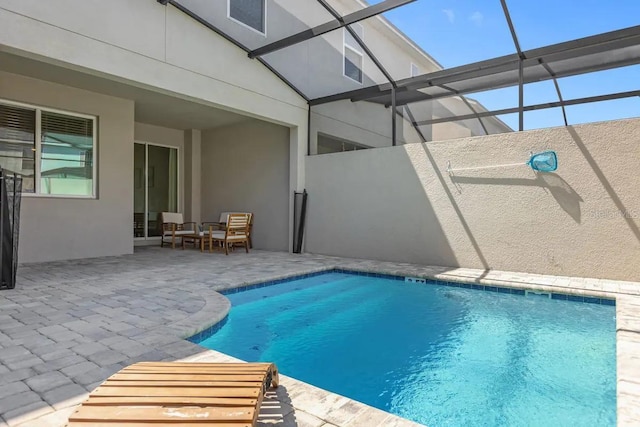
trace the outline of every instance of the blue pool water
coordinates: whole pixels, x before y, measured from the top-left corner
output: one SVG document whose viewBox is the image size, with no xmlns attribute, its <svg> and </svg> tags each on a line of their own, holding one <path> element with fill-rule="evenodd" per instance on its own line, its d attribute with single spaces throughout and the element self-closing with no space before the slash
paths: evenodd
<svg viewBox="0 0 640 427">
<path fill-rule="evenodd" d="M 614 426 L 616 414 L 615 331 L 615 307 L 555 300 L 533 296 L 522 296 L 426 284 L 409 284 L 402 281 L 337 273 L 330 273 L 228 295 L 233 307 L 224 326 L 199 344 L 248 361 L 274 361 L 282 373 L 432 427 L 450 426 Z"/>
</svg>

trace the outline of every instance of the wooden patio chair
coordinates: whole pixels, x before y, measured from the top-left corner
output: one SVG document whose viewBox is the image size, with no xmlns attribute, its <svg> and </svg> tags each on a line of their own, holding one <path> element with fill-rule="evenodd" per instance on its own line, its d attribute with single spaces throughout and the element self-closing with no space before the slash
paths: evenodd
<svg viewBox="0 0 640 427">
<path fill-rule="evenodd" d="M 278 371 L 276 365 L 269 363 L 214 363 L 142 362 L 127 367 L 112 376 L 90 394 L 89 398 L 70 416 L 68 427 L 109 426 L 143 427 L 148 426 L 179 426 L 244 427 L 255 426 L 261 404 L 267 389 L 278 386 Z"/>
<path fill-rule="evenodd" d="M 196 222 L 184 222 L 182 213 L 168 212 L 162 212 L 161 215 L 162 226 L 161 247 L 163 247 L 165 243 L 171 243 L 171 247 L 175 249 L 176 241 L 177 239 L 181 239 L 181 236 L 196 233 Z M 165 240 L 170 239 L 169 242 Z"/>
<path fill-rule="evenodd" d="M 228 220 L 228 216 L 232 214 L 240 214 L 249 215 L 249 232 L 248 236 L 249 242 L 249 248 L 252 249 L 252 231 L 254 219 L 254 214 L 246 212 L 221 212 L 218 222 L 203 222 L 202 225 L 204 232 L 211 229 L 215 231 L 224 231 Z"/>
<path fill-rule="evenodd" d="M 240 214 L 229 214 L 227 220 L 224 231 L 215 230 L 213 226 L 210 226 L 208 231 L 209 237 L 209 251 L 212 252 L 213 250 L 214 243 L 219 242 L 223 244 L 225 254 L 228 255 L 229 247 L 230 245 L 243 244 L 247 253 L 249 252 L 250 243 L 249 239 L 250 233 L 250 220 L 251 214 L 245 213 Z"/>
</svg>

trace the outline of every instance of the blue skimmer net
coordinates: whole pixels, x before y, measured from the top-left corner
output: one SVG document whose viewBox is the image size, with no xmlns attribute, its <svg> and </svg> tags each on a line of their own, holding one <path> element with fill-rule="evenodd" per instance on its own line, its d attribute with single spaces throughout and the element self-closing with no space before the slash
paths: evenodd
<svg viewBox="0 0 640 427">
<path fill-rule="evenodd" d="M 545 172 L 553 172 L 557 170 L 558 166 L 558 160 L 557 155 L 555 151 L 547 151 L 531 155 L 530 159 L 527 163 L 534 171 Z"/>
</svg>

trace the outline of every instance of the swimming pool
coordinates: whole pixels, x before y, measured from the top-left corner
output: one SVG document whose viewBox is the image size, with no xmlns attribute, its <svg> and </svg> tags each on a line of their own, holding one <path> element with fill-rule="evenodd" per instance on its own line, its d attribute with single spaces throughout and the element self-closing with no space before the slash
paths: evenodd
<svg viewBox="0 0 640 427">
<path fill-rule="evenodd" d="M 555 300 L 538 296 L 523 296 L 429 284 L 415 284 L 397 280 L 338 273 L 329 273 L 307 278 L 230 294 L 232 308 L 225 323 L 212 335 L 199 341 L 201 345 L 249 361 L 273 361 L 287 375 L 429 426 L 551 426 L 614 426 L 616 417 L 615 307 Z"/>
</svg>

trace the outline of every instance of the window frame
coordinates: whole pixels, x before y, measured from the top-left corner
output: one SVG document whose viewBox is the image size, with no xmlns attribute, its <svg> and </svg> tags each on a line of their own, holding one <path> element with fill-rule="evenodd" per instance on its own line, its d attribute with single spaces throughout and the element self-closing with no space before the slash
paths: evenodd
<svg viewBox="0 0 640 427">
<path fill-rule="evenodd" d="M 3 104 L 35 111 L 35 132 L 34 136 L 35 140 L 34 173 L 34 192 L 23 192 L 21 196 L 28 197 L 41 198 L 76 199 L 84 199 L 93 200 L 98 199 L 98 137 L 98 116 L 74 112 L 32 104 L 0 98 L 0 104 Z M 92 120 L 93 124 L 92 129 L 93 148 L 92 153 L 92 195 L 74 195 L 54 194 L 40 193 L 41 186 L 42 134 L 42 111 Z"/>
<path fill-rule="evenodd" d="M 145 150 L 145 169 L 143 172 L 143 184 L 145 192 L 145 196 L 144 200 L 145 206 L 144 230 L 145 236 L 141 237 L 133 237 L 134 242 L 139 242 L 160 241 L 163 236 L 148 236 L 148 225 L 149 221 L 148 214 L 148 203 L 149 199 L 148 190 L 149 179 L 148 174 L 148 166 L 149 146 L 153 146 L 177 150 L 176 151 L 176 160 L 177 164 L 176 169 L 176 202 L 177 210 L 184 213 L 184 207 L 182 204 L 182 193 L 183 189 L 181 186 L 182 160 L 182 151 L 180 147 L 166 144 L 160 144 L 146 140 L 134 139 L 134 145 L 139 144 L 144 146 Z"/>
<path fill-rule="evenodd" d="M 342 66 L 342 75 L 347 78 L 351 81 L 357 83 L 362 86 L 364 85 L 364 53 L 359 51 L 354 47 L 350 46 L 347 42 L 347 36 L 348 32 L 347 28 L 343 28 L 343 50 L 342 54 L 343 58 L 341 66 Z M 359 68 L 360 72 L 361 80 L 359 81 L 346 74 L 346 66 L 347 56 L 346 58 L 347 49 L 360 57 L 361 63 Z M 364 26 L 358 23 L 352 24 L 353 26 L 358 25 L 362 29 L 361 33 L 362 33 L 361 39 L 364 39 Z"/>
<path fill-rule="evenodd" d="M 267 15 L 268 17 L 267 4 L 268 4 L 267 0 L 261 0 L 263 3 L 263 11 L 264 9 L 263 17 L 263 21 L 264 33 L 239 20 L 231 16 L 231 0 L 227 0 L 227 18 L 232 21 L 260 35 L 266 38 L 267 36 Z"/>
</svg>

